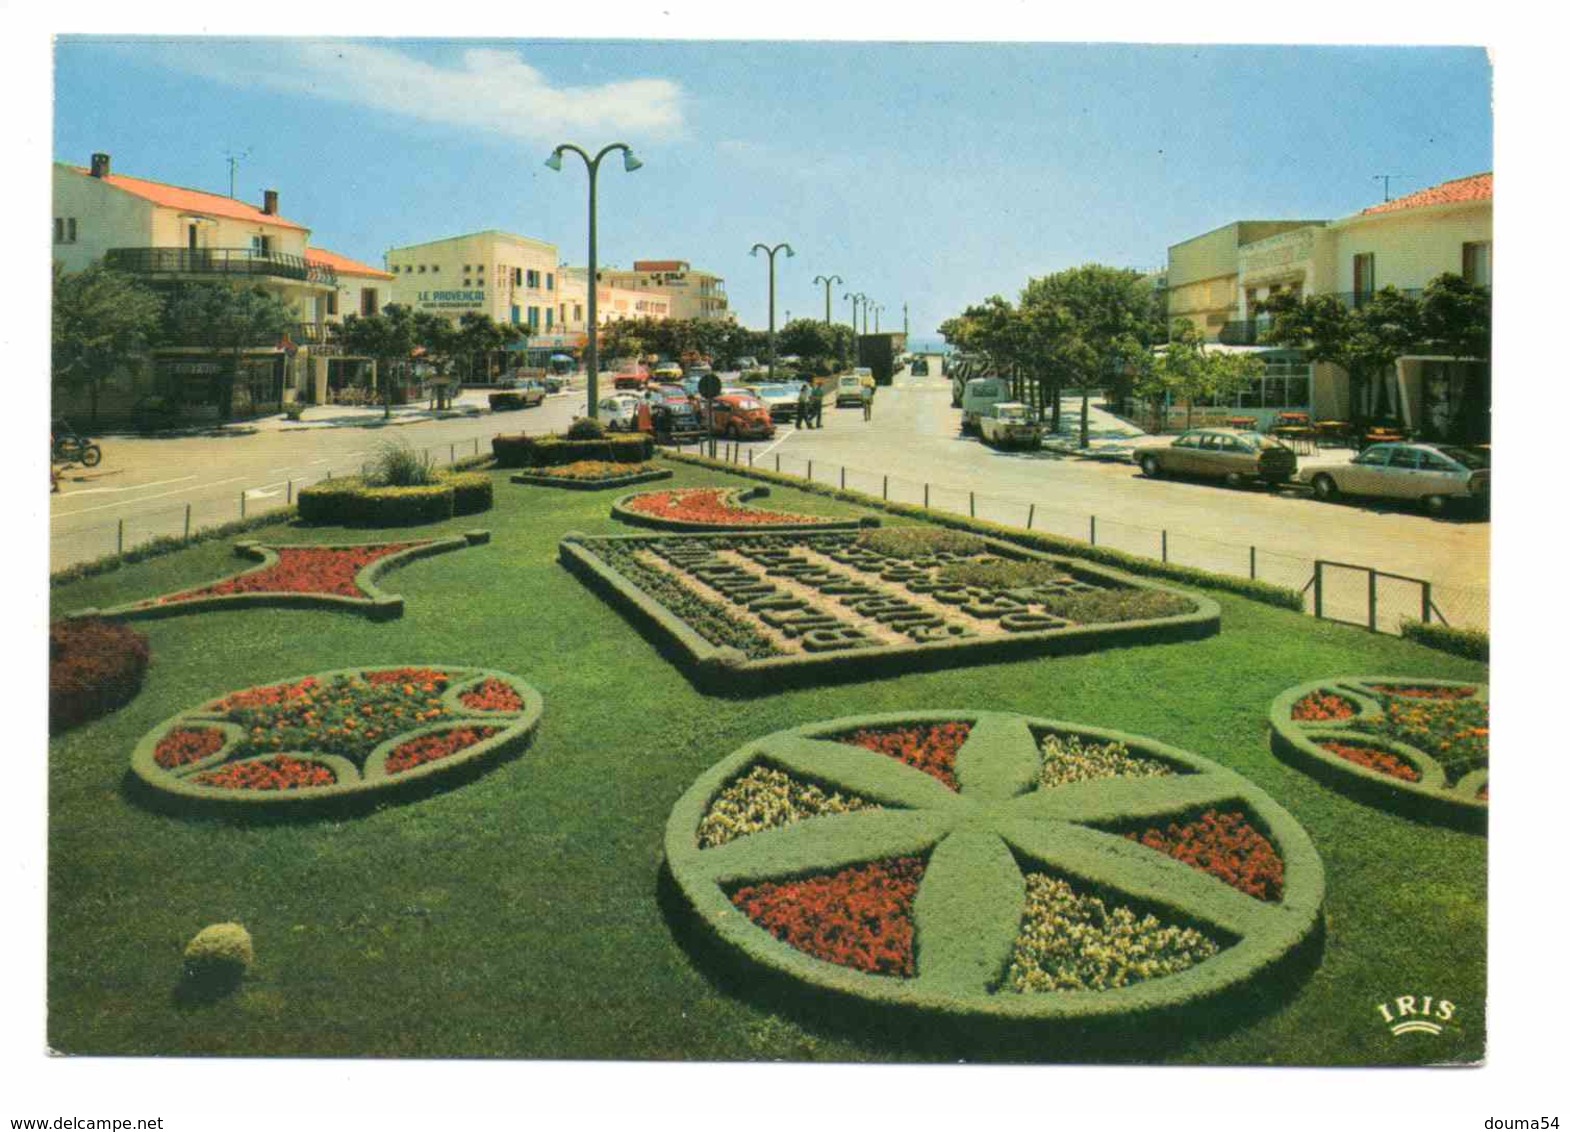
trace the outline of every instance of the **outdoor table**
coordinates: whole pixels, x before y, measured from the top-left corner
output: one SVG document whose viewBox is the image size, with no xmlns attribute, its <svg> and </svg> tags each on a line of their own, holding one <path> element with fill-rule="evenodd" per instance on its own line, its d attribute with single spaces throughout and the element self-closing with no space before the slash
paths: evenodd
<svg viewBox="0 0 1570 1132">
<path fill-rule="evenodd" d="M 1252 430 L 1256 429 L 1258 423 L 1254 417 L 1228 417 L 1226 420 L 1226 425 L 1231 428 Z"/>
<path fill-rule="evenodd" d="M 1290 427 L 1302 427 L 1309 426 L 1310 422 L 1307 414 L 1292 412 L 1280 412 L 1276 416 L 1273 423 L 1273 429 L 1278 429 Z"/>
<path fill-rule="evenodd" d="M 1288 444 L 1296 456 L 1318 454 L 1318 445 L 1314 428 L 1307 426 L 1277 426 L 1273 431 L 1274 435 Z"/>
<path fill-rule="evenodd" d="M 1374 427 L 1367 430 L 1362 439 L 1362 448 L 1381 443 L 1398 442 L 1405 440 L 1405 435 L 1401 430 L 1383 427 Z"/>
<path fill-rule="evenodd" d="M 1340 444 L 1348 443 L 1348 433 L 1349 423 L 1344 421 L 1321 420 L 1315 427 L 1317 437 L 1322 444 L 1332 442 Z"/>
</svg>

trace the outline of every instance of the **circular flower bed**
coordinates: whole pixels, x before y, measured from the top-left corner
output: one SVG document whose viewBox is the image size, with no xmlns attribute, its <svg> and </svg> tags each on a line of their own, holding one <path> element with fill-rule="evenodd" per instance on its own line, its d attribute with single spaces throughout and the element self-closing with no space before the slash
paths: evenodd
<svg viewBox="0 0 1570 1132">
<path fill-rule="evenodd" d="M 49 730 L 60 731 L 107 713 L 129 701 L 138 693 L 149 662 L 149 651 L 146 637 L 125 626 L 97 619 L 74 619 L 52 624 L 49 629 Z"/>
<path fill-rule="evenodd" d="M 1414 816 L 1469 828 L 1480 828 L 1486 823 L 1488 767 L 1488 688 L 1482 683 L 1384 677 L 1337 677 L 1300 685 L 1280 693 L 1271 708 L 1272 746 L 1279 756 L 1349 795 Z"/>
<path fill-rule="evenodd" d="M 1051 1020 L 1121 1015 L 1202 1002 L 1231 989 L 1263 981 L 1310 944 L 1320 924 L 1324 880 L 1318 856 L 1302 827 L 1257 787 L 1217 764 L 1136 736 L 1007 713 L 927 712 L 832 720 L 779 732 L 747 745 L 712 767 L 677 802 L 666 828 L 666 855 L 673 877 L 687 901 L 720 939 L 755 962 L 821 989 L 958 1016 Z"/>
<path fill-rule="evenodd" d="M 143 737 L 132 755 L 132 770 L 144 784 L 185 801 L 222 805 L 310 805 L 360 795 L 441 774 L 521 748 L 531 736 L 543 709 L 539 693 L 513 675 L 466 667 L 408 666 L 334 671 L 232 692 L 171 718 Z"/>
<path fill-rule="evenodd" d="M 613 517 L 638 525 L 672 530 L 701 531 L 729 528 L 765 529 L 780 528 L 853 529 L 877 524 L 876 518 L 837 520 L 817 516 L 760 509 L 746 505 L 751 500 L 770 495 L 769 488 L 758 486 L 746 488 L 694 488 L 636 493 L 619 498 L 612 506 Z"/>
</svg>

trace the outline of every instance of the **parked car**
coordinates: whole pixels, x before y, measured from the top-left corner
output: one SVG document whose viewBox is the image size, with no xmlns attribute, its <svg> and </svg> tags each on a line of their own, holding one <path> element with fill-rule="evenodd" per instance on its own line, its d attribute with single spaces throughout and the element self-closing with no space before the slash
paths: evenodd
<svg viewBox="0 0 1570 1132">
<path fill-rule="evenodd" d="M 840 374 L 833 382 L 837 407 L 861 406 L 867 395 L 867 387 L 875 382 L 871 370 L 866 368 L 857 368 L 853 372 Z"/>
<path fill-rule="evenodd" d="M 727 393 L 714 399 L 712 430 L 714 434 L 738 439 L 753 437 L 771 438 L 775 432 L 769 406 L 760 398 L 744 393 Z"/>
<path fill-rule="evenodd" d="M 637 429 L 637 410 L 642 398 L 634 394 L 622 393 L 612 395 L 601 400 L 598 404 L 599 416 L 606 428 L 612 431 L 633 431 Z"/>
<path fill-rule="evenodd" d="M 681 367 L 677 362 L 662 362 L 655 366 L 652 372 L 652 379 L 657 382 L 680 382 L 684 375 Z"/>
<path fill-rule="evenodd" d="M 996 402 L 984 407 L 979 422 L 981 439 L 987 444 L 1002 448 L 1014 447 L 1039 448 L 1042 440 L 1041 425 L 1027 405 L 1019 402 Z"/>
<path fill-rule="evenodd" d="M 776 383 L 761 383 L 752 387 L 752 392 L 768 408 L 773 419 L 793 419 L 795 415 L 800 386 L 796 384 Z"/>
<path fill-rule="evenodd" d="M 1292 450 L 1277 438 L 1256 432 L 1227 428 L 1196 428 L 1181 433 L 1169 446 L 1143 445 L 1134 450 L 1134 460 L 1147 477 L 1155 478 L 1164 475 L 1195 476 L 1219 478 L 1234 487 L 1255 481 L 1277 484 L 1290 480 L 1297 471 L 1297 459 Z"/>
<path fill-rule="evenodd" d="M 622 371 L 615 375 L 613 381 L 613 389 L 640 392 L 646 388 L 650 380 L 647 374 L 637 371 Z"/>
<path fill-rule="evenodd" d="M 911 362 L 910 371 L 912 376 L 929 376 L 929 362 L 926 356 L 922 355 L 917 357 Z"/>
<path fill-rule="evenodd" d="M 1440 514 L 1454 501 L 1488 502 L 1491 473 L 1488 455 L 1482 451 L 1444 444 L 1408 443 L 1384 443 L 1371 445 L 1346 464 L 1314 469 L 1309 482 L 1317 498 L 1328 501 L 1342 494 L 1358 496 L 1419 501 L 1429 514 Z"/>
<path fill-rule="evenodd" d="M 676 383 L 650 386 L 655 430 L 656 434 L 697 433 L 704 431 L 697 403 Z"/>
<path fill-rule="evenodd" d="M 959 403 L 962 411 L 961 434 L 978 434 L 982 411 L 991 404 L 1012 400 L 1009 383 L 1006 379 L 994 376 L 982 377 L 973 377 L 964 382 L 962 395 Z"/>
</svg>

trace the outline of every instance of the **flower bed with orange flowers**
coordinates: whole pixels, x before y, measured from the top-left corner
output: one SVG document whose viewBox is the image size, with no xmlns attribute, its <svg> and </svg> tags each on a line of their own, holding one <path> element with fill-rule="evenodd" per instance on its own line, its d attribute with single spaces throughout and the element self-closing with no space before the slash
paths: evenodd
<svg viewBox="0 0 1570 1132">
<path fill-rule="evenodd" d="M 769 496 L 768 487 L 744 488 L 693 488 L 637 493 L 619 498 L 612 506 L 613 517 L 633 524 L 670 530 L 704 531 L 728 528 L 760 529 L 775 528 L 853 529 L 878 523 L 874 518 L 844 520 L 780 511 L 772 511 L 749 506 L 749 501 Z"/>
<path fill-rule="evenodd" d="M 1282 896 L 1285 866 L 1272 843 L 1251 824 L 1246 814 L 1238 811 L 1218 812 L 1210 809 L 1196 820 L 1127 833 L 1127 838 L 1202 870 L 1256 899 L 1279 902 Z"/>
<path fill-rule="evenodd" d="M 599 490 L 637 485 L 671 478 L 673 472 L 650 461 L 631 463 L 600 460 L 579 460 L 567 464 L 535 467 L 511 476 L 511 482 L 517 484 L 585 490 Z"/>
<path fill-rule="evenodd" d="M 1347 792 L 1401 812 L 1470 829 L 1481 829 L 1486 822 L 1487 803 L 1489 715 L 1487 686 L 1482 683 L 1393 677 L 1339 677 L 1301 685 L 1278 696 L 1271 710 L 1272 744 L 1278 755 Z"/>
<path fill-rule="evenodd" d="M 521 749 L 536 727 L 542 707 L 538 693 L 513 675 L 470 668 L 418 665 L 334 671 L 231 692 L 166 721 L 143 739 L 132 756 L 133 772 L 147 785 L 190 801 L 242 800 L 261 794 L 287 796 L 292 800 L 342 798 L 429 776 L 474 760 Z"/>
<path fill-rule="evenodd" d="M 937 779 L 953 791 L 959 789 L 954 774 L 954 759 L 970 733 L 971 724 L 962 722 L 952 722 L 884 729 L 862 729 L 837 740 L 887 755 Z"/>
<path fill-rule="evenodd" d="M 397 617 L 403 612 L 403 597 L 383 592 L 375 583 L 381 575 L 417 559 L 489 541 L 488 531 L 472 531 L 455 538 L 388 543 L 343 545 L 277 546 L 245 541 L 234 544 L 237 555 L 259 560 L 259 565 L 204 585 L 103 610 L 82 610 L 70 616 L 125 619 L 162 617 L 197 611 L 267 606 L 318 607 L 353 610 L 381 620 Z"/>
</svg>

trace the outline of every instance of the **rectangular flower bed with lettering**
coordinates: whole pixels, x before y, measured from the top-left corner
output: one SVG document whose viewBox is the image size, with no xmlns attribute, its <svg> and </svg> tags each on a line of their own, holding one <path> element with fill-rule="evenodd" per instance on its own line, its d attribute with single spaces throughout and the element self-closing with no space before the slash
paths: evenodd
<svg viewBox="0 0 1570 1132">
<path fill-rule="evenodd" d="M 570 533 L 559 546 L 562 563 L 668 646 L 697 683 L 728 690 L 775 687 L 783 680 L 824 681 L 867 678 L 891 672 L 1203 637 L 1219 632 L 1219 608 L 1208 598 L 1153 585 L 1098 565 L 1034 552 L 995 540 L 932 528 L 908 527 L 844 531 L 590 537 Z"/>
</svg>

